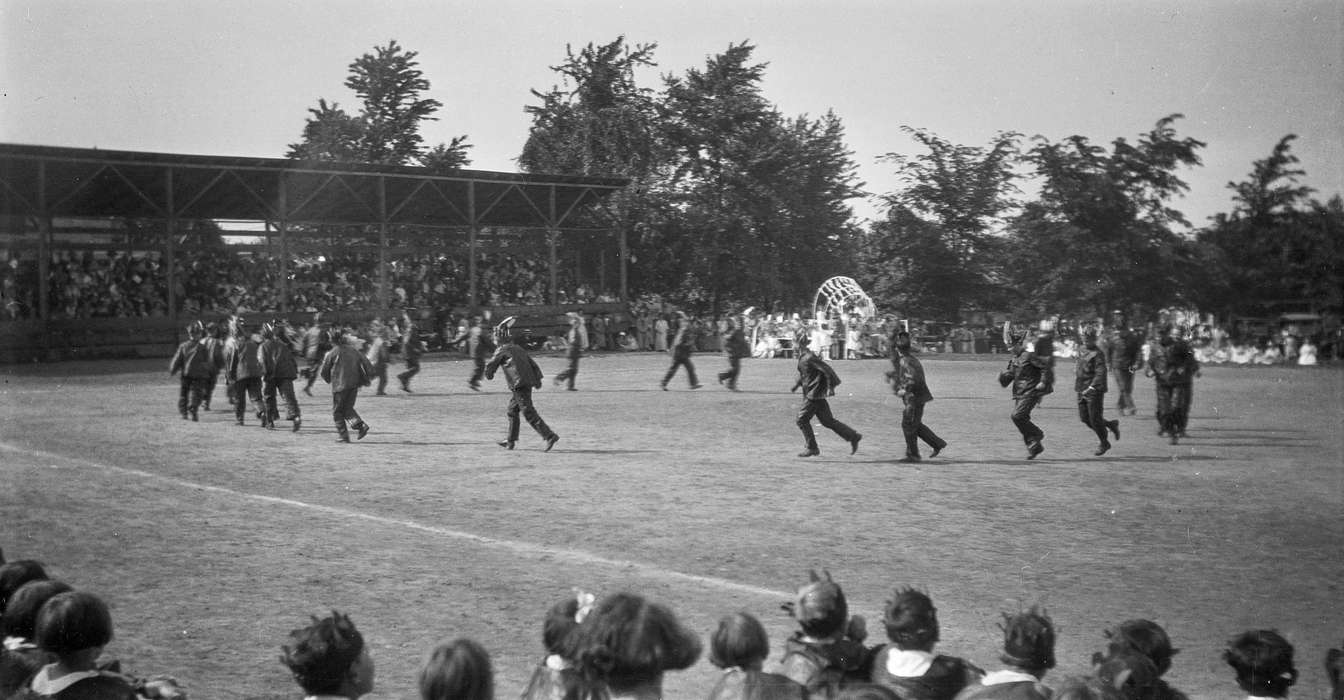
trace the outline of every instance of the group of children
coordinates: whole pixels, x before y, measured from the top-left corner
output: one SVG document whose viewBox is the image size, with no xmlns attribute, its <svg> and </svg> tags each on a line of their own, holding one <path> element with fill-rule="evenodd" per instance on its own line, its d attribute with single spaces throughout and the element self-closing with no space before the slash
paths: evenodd
<svg viewBox="0 0 1344 700">
<path fill-rule="evenodd" d="M 844 592 L 829 574 L 815 573 L 783 607 L 798 626 L 785 642 L 777 665 L 766 671 L 771 646 L 763 624 L 748 611 L 723 616 L 709 638 L 709 662 L 721 671 L 708 700 L 1183 700 L 1186 696 L 1163 680 L 1177 651 L 1163 627 L 1147 619 L 1128 620 L 1107 631 L 1104 648 L 1093 655 L 1091 674 L 1066 678 L 1052 688 L 1043 681 L 1055 664 L 1056 629 L 1050 615 L 1037 607 L 1003 615 L 1000 667 L 989 672 L 966 659 L 935 652 L 941 633 L 936 607 L 926 591 L 897 588 L 881 614 L 887 641 L 869 646 L 865 618 L 851 614 Z M 100 656 L 114 635 L 108 606 L 97 596 L 49 578 L 40 562 L 24 560 L 0 565 L 0 698 L 35 700 L 40 698 L 185 699 L 187 691 L 174 679 L 164 676 L 138 678 Z M 522 700 L 661 700 L 665 673 L 691 668 L 705 651 L 700 637 L 665 606 L 634 593 L 620 592 L 601 597 L 578 591 L 552 606 L 542 622 L 541 638 L 545 651 L 522 694 Z M 291 632 L 281 647 L 280 660 L 308 698 L 359 698 L 375 688 L 375 662 L 364 639 L 349 616 L 335 611 Z M 489 653 L 472 639 L 458 638 L 435 645 L 425 657 L 417 679 L 421 700 L 493 700 L 494 674 Z M 1293 646 L 1276 631 L 1259 629 L 1234 635 L 1221 656 L 1234 672 L 1237 685 L 1253 698 L 1285 698 L 1298 677 Z M 1344 652 L 1331 648 L 1325 665 L 1335 698 L 1340 697 Z"/>
</svg>

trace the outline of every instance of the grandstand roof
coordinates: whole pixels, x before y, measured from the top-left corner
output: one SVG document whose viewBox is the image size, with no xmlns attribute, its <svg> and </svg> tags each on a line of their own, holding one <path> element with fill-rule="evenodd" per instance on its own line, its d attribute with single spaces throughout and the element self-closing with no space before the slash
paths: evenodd
<svg viewBox="0 0 1344 700">
<path fill-rule="evenodd" d="M 260 158 L 119 151 L 0 143 L 0 216 L 124 217 L 249 220 L 314 224 L 390 224 L 447 227 L 467 226 L 564 227 L 628 183 L 626 178 L 534 174 L 465 170 L 437 173 L 426 168 Z"/>
</svg>

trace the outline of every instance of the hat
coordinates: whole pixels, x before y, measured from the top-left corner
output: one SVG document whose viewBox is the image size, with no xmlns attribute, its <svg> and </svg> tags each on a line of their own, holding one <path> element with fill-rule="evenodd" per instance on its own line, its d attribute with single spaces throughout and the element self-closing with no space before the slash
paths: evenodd
<svg viewBox="0 0 1344 700">
<path fill-rule="evenodd" d="M 936 614 L 936 609 L 927 593 L 911 588 L 896 590 L 893 600 L 887 602 L 884 612 L 884 622 L 889 639 L 903 646 L 918 645 L 931 642 L 937 642 L 939 638 L 939 627 Z"/>
<path fill-rule="evenodd" d="M 814 569 L 809 574 L 810 582 L 799 588 L 794 601 L 784 604 L 783 608 L 797 620 L 805 632 L 821 636 L 833 634 L 843 628 L 848 616 L 847 602 L 840 586 L 833 581 L 828 571 L 823 571 L 825 578 L 820 577 Z"/>
</svg>

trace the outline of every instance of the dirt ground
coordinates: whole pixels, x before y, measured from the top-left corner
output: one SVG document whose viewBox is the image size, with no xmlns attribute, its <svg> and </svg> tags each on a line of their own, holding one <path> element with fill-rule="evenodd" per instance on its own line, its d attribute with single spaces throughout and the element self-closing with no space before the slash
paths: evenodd
<svg viewBox="0 0 1344 700">
<path fill-rule="evenodd" d="M 436 641 L 471 636 L 492 652 L 499 698 L 516 697 L 540 658 L 542 614 L 576 587 L 600 593 L 631 589 L 668 605 L 707 639 L 720 616 L 742 609 L 763 619 L 777 654 L 792 625 L 779 607 L 812 567 L 829 569 L 879 642 L 882 604 L 896 585 L 925 587 L 939 606 L 943 651 L 997 669 L 1000 612 L 1041 602 L 1058 624 L 1060 665 L 1046 681 L 1085 671 L 1108 626 L 1135 616 L 1158 620 L 1181 650 L 1167 678 L 1194 698 L 1240 696 L 1220 655 L 1227 637 L 1246 628 L 1276 627 L 1295 644 L 1302 677 L 1294 697 L 1324 697 L 1323 654 L 1344 639 L 1344 517 L 1344 370 L 1207 367 L 1198 381 L 1189 439 L 1175 447 L 1155 435 L 1152 383 L 1138 382 L 1139 415 L 1122 420 L 1122 437 L 1104 458 L 1093 457 L 1094 437 L 1078 422 L 1070 391 L 1054 394 L 1036 414 L 1047 435 L 1045 455 L 1029 462 L 1008 416 L 1011 401 L 995 381 L 1000 359 L 924 359 L 934 395 L 925 421 L 951 443 L 942 457 L 917 465 L 902 464 L 898 404 L 882 380 L 885 360 L 834 362 L 844 381 L 832 403 L 836 416 L 865 434 L 856 456 L 831 432 L 819 429 L 822 457 L 802 461 L 790 360 L 748 360 L 737 394 L 713 382 L 725 360 L 708 354 L 694 358 L 706 388 L 691 392 L 683 375 L 659 391 L 668 356 L 649 353 L 585 358 L 576 393 L 547 387 L 536 394 L 536 406 L 562 438 L 551 454 L 525 424 L 517 451 L 500 450 L 507 396 L 501 377 L 472 393 L 467 362 L 431 357 L 410 393 L 362 394 L 357 407 L 374 428 L 362 443 L 336 445 L 325 386 L 301 398 L 306 423 L 299 434 L 234 426 L 221 395 L 199 423 L 179 421 L 166 360 L 0 367 L 0 540 L 7 557 L 42 559 L 54 575 L 110 601 L 118 636 L 108 650 L 134 672 L 177 675 L 196 699 L 296 696 L 297 689 L 276 657 L 288 631 L 333 608 L 350 613 L 368 641 L 378 669 L 376 698 L 412 698 L 421 658 Z M 705 659 L 665 680 L 668 698 L 705 698 L 718 673 Z M 538 358 L 548 377 L 563 368 L 562 357 Z M 1065 390 L 1073 363 L 1062 361 Z"/>
</svg>

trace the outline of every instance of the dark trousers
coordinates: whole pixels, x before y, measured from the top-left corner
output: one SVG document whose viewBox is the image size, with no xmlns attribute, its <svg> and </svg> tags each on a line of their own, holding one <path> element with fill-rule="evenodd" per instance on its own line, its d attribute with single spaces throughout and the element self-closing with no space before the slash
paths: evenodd
<svg viewBox="0 0 1344 700">
<path fill-rule="evenodd" d="M 1041 397 L 1034 392 L 1013 398 L 1015 402 L 1011 416 L 1011 420 L 1023 436 L 1024 443 L 1028 445 L 1043 440 L 1044 432 L 1031 419 L 1031 414 L 1035 407 L 1040 404 Z"/>
<path fill-rule="evenodd" d="M 907 456 L 919 457 L 918 441 L 922 440 L 932 448 L 941 449 L 947 444 L 924 424 L 922 419 L 926 402 L 916 399 L 912 400 L 907 397 L 902 416 L 902 428 L 907 446 Z"/>
<path fill-rule="evenodd" d="M 247 401 L 250 397 L 255 409 L 255 413 L 259 417 L 265 415 L 265 406 L 262 391 L 262 379 L 258 377 L 236 379 L 234 383 L 235 402 L 234 406 L 236 420 L 243 421 L 246 409 Z"/>
<path fill-rule="evenodd" d="M 1115 367 L 1112 373 L 1115 379 L 1117 392 L 1117 410 L 1122 416 L 1127 411 L 1133 412 L 1136 408 L 1132 395 L 1134 379 L 1134 372 L 1127 367 Z"/>
<path fill-rule="evenodd" d="M 418 357 L 407 357 L 405 360 L 406 370 L 396 376 L 404 387 L 409 386 L 410 379 L 420 372 L 420 361 Z"/>
<path fill-rule="evenodd" d="M 685 366 L 690 386 L 697 386 L 699 383 L 697 379 L 694 366 L 691 361 L 689 352 L 683 355 L 674 352 L 673 361 L 666 373 L 661 383 L 665 387 L 671 380 L 679 367 Z"/>
<path fill-rule="evenodd" d="M 1173 400 L 1175 385 L 1167 384 L 1159 381 L 1155 384 L 1156 390 L 1156 406 L 1155 411 L 1160 433 L 1175 435 L 1179 433 L 1179 427 L 1173 423 Z"/>
<path fill-rule="evenodd" d="M 308 365 L 303 374 L 306 379 L 306 383 L 304 389 L 306 393 L 311 393 L 311 389 L 319 375 L 319 371 L 323 356 L 317 356 L 308 358 Z"/>
<path fill-rule="evenodd" d="M 566 382 L 568 389 L 575 389 L 575 379 L 578 371 L 581 352 L 577 347 L 571 347 L 567 354 L 568 364 L 566 368 L 557 374 L 554 381 L 557 383 Z"/>
<path fill-rule="evenodd" d="M 237 394 L 235 384 L 235 382 L 226 376 L 225 379 L 225 391 L 227 400 L 230 406 L 236 406 L 237 400 Z"/>
<path fill-rule="evenodd" d="M 812 418 L 816 417 L 823 427 L 828 428 L 847 441 L 851 442 L 858 438 L 858 433 L 851 428 L 834 417 L 826 399 L 806 399 L 800 409 L 796 422 L 803 434 L 807 449 L 815 451 L 819 449 L 811 422 Z"/>
<path fill-rule="evenodd" d="M 1110 421 L 1106 421 L 1103 415 L 1105 393 L 1095 393 L 1085 398 L 1080 391 L 1078 397 L 1079 419 L 1098 436 L 1100 443 L 1108 444 L 1107 431 Z"/>
<path fill-rule="evenodd" d="M 473 355 L 473 372 L 469 380 L 469 384 L 473 387 L 479 387 L 484 378 L 486 361 L 486 357 L 479 354 Z"/>
<path fill-rule="evenodd" d="M 278 404 L 278 398 L 284 398 L 287 412 L 286 420 L 293 420 L 301 416 L 299 405 L 295 394 L 293 378 L 265 378 L 263 382 L 263 394 L 269 420 L 273 421 L 279 417 Z"/>
<path fill-rule="evenodd" d="M 219 376 L 218 372 L 214 372 L 206 381 L 202 402 L 207 410 L 209 410 L 210 405 L 216 385 L 217 385 Z"/>
<path fill-rule="evenodd" d="M 545 439 L 551 438 L 554 434 L 539 414 L 532 403 L 532 387 L 520 387 L 513 390 L 507 411 L 508 423 L 508 430 L 507 441 L 512 443 L 517 441 L 520 429 L 520 415 Z"/>
<path fill-rule="evenodd" d="M 1193 384 L 1177 384 L 1171 386 L 1171 403 L 1172 407 L 1170 419 L 1178 434 L 1185 434 L 1193 398 Z"/>
<path fill-rule="evenodd" d="M 348 436 L 348 425 L 357 428 L 364 424 L 362 419 L 355 409 L 355 404 L 359 388 L 355 387 L 341 391 L 333 391 L 332 395 L 333 403 L 333 420 L 341 437 Z"/>
<path fill-rule="evenodd" d="M 180 381 L 180 388 L 178 404 L 179 413 L 185 418 L 189 412 L 196 412 L 202 401 L 207 389 L 209 378 L 181 376 Z"/>
<path fill-rule="evenodd" d="M 388 383 L 388 364 L 385 362 L 373 362 L 374 376 L 378 379 L 376 394 L 381 395 L 385 394 L 386 387 Z"/>
<path fill-rule="evenodd" d="M 719 373 L 718 377 L 719 383 L 726 383 L 729 388 L 736 388 L 737 379 L 740 373 L 741 365 L 741 358 L 735 355 L 728 355 L 729 366 L 728 370 Z"/>
</svg>

